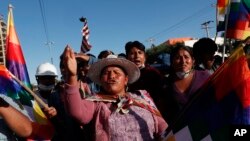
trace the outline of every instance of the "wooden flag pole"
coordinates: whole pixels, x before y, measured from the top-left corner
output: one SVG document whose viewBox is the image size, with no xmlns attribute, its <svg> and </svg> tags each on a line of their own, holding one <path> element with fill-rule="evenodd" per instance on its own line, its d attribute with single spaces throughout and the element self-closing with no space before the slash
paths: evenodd
<svg viewBox="0 0 250 141">
<path fill-rule="evenodd" d="M 31 89 L 24 85 L 22 81 L 21 81 L 9 71 L 8 71 L 11 77 L 17 82 L 28 92 L 32 95 L 37 102 L 45 108 L 47 108 L 45 109 L 49 108 L 47 104 L 39 97 L 38 98 L 37 94 L 34 93 Z"/>
<path fill-rule="evenodd" d="M 225 55 L 226 45 L 226 41 L 227 37 L 226 39 L 227 33 L 228 19 L 229 17 L 231 4 L 231 0 L 228 0 L 227 11 L 225 19 L 225 27 L 224 38 L 224 42 L 222 54 L 222 62 L 226 61 L 225 60 Z"/>
</svg>

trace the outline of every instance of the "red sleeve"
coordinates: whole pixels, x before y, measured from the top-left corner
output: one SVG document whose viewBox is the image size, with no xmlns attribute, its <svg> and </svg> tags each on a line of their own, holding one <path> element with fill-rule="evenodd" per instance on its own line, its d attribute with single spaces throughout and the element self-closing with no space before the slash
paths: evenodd
<svg viewBox="0 0 250 141">
<path fill-rule="evenodd" d="M 43 140 L 51 140 L 54 134 L 54 128 L 52 124 L 51 123 L 45 124 L 40 124 L 36 122 L 33 122 L 32 125 L 32 134 L 31 136 L 27 138 L 27 141 Z"/>
<path fill-rule="evenodd" d="M 65 85 L 65 91 L 64 95 L 65 105 L 66 109 L 70 116 L 71 116 L 78 121 L 83 125 L 88 123 L 92 120 L 96 107 L 94 102 L 88 101 L 83 99 L 82 100 L 80 96 L 79 87 L 77 86 L 73 86 L 66 84 Z"/>
</svg>

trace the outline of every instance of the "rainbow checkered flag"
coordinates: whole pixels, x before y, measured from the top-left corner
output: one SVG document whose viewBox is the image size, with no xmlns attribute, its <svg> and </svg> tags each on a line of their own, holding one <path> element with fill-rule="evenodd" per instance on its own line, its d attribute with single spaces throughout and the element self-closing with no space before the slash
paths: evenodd
<svg viewBox="0 0 250 141">
<path fill-rule="evenodd" d="M 229 13 L 226 37 L 229 38 L 237 39 L 241 40 L 246 38 L 246 37 L 250 36 L 250 0 L 231 0 L 230 7 L 230 13 Z"/>
<path fill-rule="evenodd" d="M 83 35 L 82 40 L 81 49 L 80 49 L 82 53 L 84 53 L 88 52 L 91 48 L 92 46 L 90 45 L 89 38 L 89 34 L 90 34 L 87 22 L 87 19 L 83 17 L 79 19 L 81 20 L 80 21 L 84 23 L 84 25 L 82 29 L 82 37 Z"/>
<path fill-rule="evenodd" d="M 217 0 L 217 10 L 216 8 L 217 12 L 217 16 L 216 14 L 217 18 L 216 16 L 217 22 L 217 32 L 224 31 L 225 31 L 225 23 L 228 7 L 228 0 Z"/>
<path fill-rule="evenodd" d="M 8 20 L 7 28 L 6 47 L 6 67 L 0 64 L 0 94 L 3 94 L 21 102 L 22 106 L 28 113 L 29 118 L 34 122 L 32 122 L 33 130 L 33 135 L 26 139 L 31 141 L 36 140 L 50 140 L 52 137 L 54 132 L 54 128 L 41 109 L 38 104 L 29 93 L 29 92 L 24 89 L 24 86 L 31 90 L 31 86 L 28 73 L 24 56 L 22 52 L 21 46 L 15 29 L 14 22 L 12 7 L 13 6 L 9 5 Z M 17 78 L 20 82 L 18 82 L 13 78 Z"/>
<path fill-rule="evenodd" d="M 234 134 L 232 134 L 232 130 L 236 126 L 241 126 L 245 127 L 250 125 L 250 71 L 248 66 L 247 59 L 245 55 L 242 47 L 239 47 L 221 66 L 208 80 L 202 87 L 195 95 L 185 108 L 180 114 L 176 121 L 165 133 L 165 137 L 164 141 L 229 141 L 234 139 Z M 244 137 L 236 139 L 238 141 Z M 246 140 L 250 140 L 249 138 Z"/>
</svg>

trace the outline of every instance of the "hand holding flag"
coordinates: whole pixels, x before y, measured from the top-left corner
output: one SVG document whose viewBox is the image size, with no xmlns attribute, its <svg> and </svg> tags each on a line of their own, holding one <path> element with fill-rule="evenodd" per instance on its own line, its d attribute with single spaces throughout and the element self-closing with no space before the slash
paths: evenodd
<svg viewBox="0 0 250 141">
<path fill-rule="evenodd" d="M 6 50 L 6 64 L 7 68 L 0 66 L 0 92 L 9 96 L 14 99 L 20 100 L 25 108 L 29 113 L 29 117 L 34 121 L 32 127 L 33 125 L 33 134 L 30 138 L 31 140 L 35 140 L 39 139 L 44 140 L 49 140 L 52 138 L 54 131 L 53 127 L 47 118 L 44 114 L 36 101 L 37 101 L 46 108 L 48 108 L 47 104 L 46 104 L 31 91 L 31 86 L 25 60 L 22 51 L 20 43 L 18 39 L 16 31 L 14 26 L 14 22 L 12 10 L 12 6 L 9 4 L 8 22 L 7 27 Z M 35 99 L 33 101 L 32 95 Z"/>
</svg>

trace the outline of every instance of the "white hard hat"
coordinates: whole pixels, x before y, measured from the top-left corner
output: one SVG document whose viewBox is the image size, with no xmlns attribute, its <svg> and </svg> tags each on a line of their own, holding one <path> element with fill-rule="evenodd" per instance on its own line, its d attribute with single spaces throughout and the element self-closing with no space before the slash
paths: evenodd
<svg viewBox="0 0 250 141">
<path fill-rule="evenodd" d="M 55 66 L 52 64 L 47 62 L 42 64 L 41 64 L 37 67 L 36 76 L 58 76 L 57 70 Z"/>
</svg>

